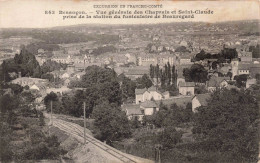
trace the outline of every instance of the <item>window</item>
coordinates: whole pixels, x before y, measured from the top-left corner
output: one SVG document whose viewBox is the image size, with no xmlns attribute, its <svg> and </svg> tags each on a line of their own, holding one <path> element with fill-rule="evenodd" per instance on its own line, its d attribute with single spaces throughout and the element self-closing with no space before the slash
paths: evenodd
<svg viewBox="0 0 260 163">
<path fill-rule="evenodd" d="M 156 107 L 153 107 L 153 115 L 156 111 Z"/>
</svg>

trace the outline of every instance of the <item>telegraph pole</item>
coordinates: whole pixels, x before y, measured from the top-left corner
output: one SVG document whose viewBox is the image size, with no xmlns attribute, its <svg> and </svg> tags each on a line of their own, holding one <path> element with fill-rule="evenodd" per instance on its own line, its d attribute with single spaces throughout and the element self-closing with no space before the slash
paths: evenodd
<svg viewBox="0 0 260 163">
<path fill-rule="evenodd" d="M 53 121 L 52 112 L 52 99 L 51 101 L 51 125 L 53 125 Z"/>
<path fill-rule="evenodd" d="M 159 146 L 158 153 L 158 163 L 161 163 L 160 151 L 160 147 Z"/>
<path fill-rule="evenodd" d="M 86 144 L 86 113 L 85 106 L 86 108 L 86 103 L 84 101 L 84 144 Z"/>
</svg>

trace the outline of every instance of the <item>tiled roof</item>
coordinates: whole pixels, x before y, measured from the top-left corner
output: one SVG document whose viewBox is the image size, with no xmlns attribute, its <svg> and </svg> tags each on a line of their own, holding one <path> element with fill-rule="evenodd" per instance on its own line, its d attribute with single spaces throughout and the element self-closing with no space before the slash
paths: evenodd
<svg viewBox="0 0 260 163">
<path fill-rule="evenodd" d="M 152 87 L 148 88 L 148 91 L 157 91 L 157 88 L 154 86 L 150 86 Z"/>
<path fill-rule="evenodd" d="M 202 106 L 207 106 L 208 102 L 209 97 L 210 99 L 210 94 L 198 94 L 193 97 L 194 99 L 196 97 Z"/>
<path fill-rule="evenodd" d="M 82 68 L 95 65 L 98 66 L 100 66 L 101 68 L 102 64 L 100 63 L 85 63 L 85 66 L 84 63 L 74 63 L 74 66 L 77 68 Z"/>
<path fill-rule="evenodd" d="M 147 101 L 143 102 L 139 105 L 145 108 L 150 108 L 157 107 L 157 106 L 156 102 L 152 101 Z"/>
<path fill-rule="evenodd" d="M 128 105 L 123 105 L 122 108 L 125 112 L 126 110 L 126 115 L 141 115 L 142 114 L 139 103 L 138 105 L 134 104 L 130 104 Z"/>
<path fill-rule="evenodd" d="M 249 84 L 255 84 L 256 83 L 256 79 L 252 78 L 253 79 L 248 79 L 246 83 Z"/>
<path fill-rule="evenodd" d="M 143 89 L 135 89 L 135 93 L 136 95 L 141 94 L 142 94 L 146 91 L 148 90 L 145 88 Z"/>
<path fill-rule="evenodd" d="M 147 70 L 141 70 L 129 69 L 129 71 L 124 74 L 127 75 L 140 75 L 149 74 L 149 71 Z"/>
<path fill-rule="evenodd" d="M 161 94 L 165 95 L 169 94 L 169 91 L 166 91 Z"/>
<path fill-rule="evenodd" d="M 187 104 L 191 102 L 192 98 L 191 96 L 187 97 L 173 98 L 172 98 L 164 100 L 157 100 L 156 102 L 158 106 L 161 102 L 165 105 L 169 107 L 173 104 L 175 103 L 176 105 L 182 107 L 186 107 Z"/>
<path fill-rule="evenodd" d="M 251 66 L 251 64 L 239 64 L 238 66 L 238 70 L 249 70 Z"/>
<path fill-rule="evenodd" d="M 229 80 L 229 77 L 212 77 L 208 82 L 208 87 L 219 87 L 220 83 L 224 80 Z"/>
</svg>

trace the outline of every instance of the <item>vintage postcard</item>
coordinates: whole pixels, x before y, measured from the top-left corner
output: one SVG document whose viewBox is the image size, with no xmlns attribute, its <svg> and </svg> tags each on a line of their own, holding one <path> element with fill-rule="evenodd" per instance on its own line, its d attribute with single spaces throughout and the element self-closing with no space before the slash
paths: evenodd
<svg viewBox="0 0 260 163">
<path fill-rule="evenodd" d="M 136 163 L 174 163 L 228 162 L 232 163 L 247 162 L 258 162 L 259 158 L 260 86 L 260 4 L 259 0 L 205 1 L 140 1 L 126 0 L 122 1 L 46 0 L 0 0 L 0 162 L 37 162 Z"/>
</svg>

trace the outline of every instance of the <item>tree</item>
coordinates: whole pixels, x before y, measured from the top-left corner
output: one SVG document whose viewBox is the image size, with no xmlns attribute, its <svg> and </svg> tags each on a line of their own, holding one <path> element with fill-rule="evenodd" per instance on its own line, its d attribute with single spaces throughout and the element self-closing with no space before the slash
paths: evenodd
<svg viewBox="0 0 260 163">
<path fill-rule="evenodd" d="M 23 91 L 23 87 L 17 84 L 9 84 L 9 88 L 11 88 L 12 92 L 15 94 L 19 94 Z"/>
<path fill-rule="evenodd" d="M 59 113 L 60 111 L 60 104 L 58 96 L 54 92 L 50 92 L 52 93 L 47 94 L 44 99 L 44 103 L 47 109 L 47 111 L 51 111 L 51 100 L 52 102 L 53 112 L 55 113 Z"/>
<path fill-rule="evenodd" d="M 166 67 L 168 67 L 166 71 L 167 71 L 168 85 L 172 84 L 171 83 L 171 75 L 172 77 L 171 70 L 171 66 L 169 62 L 167 64 L 168 66 Z"/>
<path fill-rule="evenodd" d="M 195 94 L 203 94 L 208 93 L 208 91 L 205 85 L 200 85 L 196 87 L 195 90 Z"/>
<path fill-rule="evenodd" d="M 158 84 L 159 79 L 159 75 L 160 69 L 158 63 L 155 68 L 155 76 Z"/>
<path fill-rule="evenodd" d="M 95 120 L 94 122 L 96 137 L 102 141 L 111 141 L 120 140 L 120 139 L 129 137 L 131 134 L 130 128 L 130 124 L 125 114 L 120 109 L 120 108 L 114 105 L 110 105 L 107 100 L 102 102 L 104 103 L 101 103 L 94 107 L 93 116 Z"/>
<path fill-rule="evenodd" d="M 175 87 L 177 87 L 176 83 L 177 77 L 176 70 L 175 69 L 175 65 L 173 65 L 172 68 L 172 82 Z"/>
<path fill-rule="evenodd" d="M 123 100 L 125 100 L 131 98 L 135 98 L 135 95 L 136 83 L 130 79 L 124 76 L 122 80 L 121 88 L 122 92 Z"/>
<path fill-rule="evenodd" d="M 212 69 L 216 70 L 219 63 L 217 61 L 213 61 L 215 62 L 212 62 Z"/>
<path fill-rule="evenodd" d="M 203 142 L 204 146 L 202 148 L 207 151 L 220 152 L 222 156 L 233 161 L 246 162 L 256 162 L 258 155 L 258 142 L 259 144 L 258 136 L 258 132 L 257 127 L 259 119 L 259 110 L 256 98 L 248 92 L 244 91 L 239 91 L 234 89 L 228 90 L 220 90 L 214 93 L 208 103 L 208 106 L 200 107 L 198 109 L 198 113 L 195 114 L 194 125 L 193 133 L 196 135 L 196 139 Z"/>
<path fill-rule="evenodd" d="M 45 125 L 44 116 L 42 112 L 40 112 L 39 120 L 40 126 L 44 126 Z"/>
<path fill-rule="evenodd" d="M 170 149 L 174 147 L 177 143 L 181 142 L 182 133 L 181 135 L 181 133 L 176 131 L 175 127 L 171 126 L 169 126 L 165 128 L 159 135 L 157 139 L 158 139 L 157 141 L 164 147 L 162 148 L 166 148 Z"/>
<path fill-rule="evenodd" d="M 161 87 L 164 88 L 165 87 L 166 79 L 166 74 L 162 72 L 160 73 L 162 73 L 161 78 Z"/>
<path fill-rule="evenodd" d="M 19 98 L 16 96 L 12 96 L 8 94 L 1 96 L 0 97 L 0 110 L 2 114 L 6 113 L 7 112 L 13 112 L 13 110 L 17 109 L 19 105 Z"/>
<path fill-rule="evenodd" d="M 107 100 L 110 102 L 108 103 L 113 103 L 119 106 L 122 102 L 122 91 L 120 88 L 119 80 L 114 70 L 107 68 L 102 68 L 98 66 L 90 66 L 86 68 L 86 74 L 82 76 L 82 77 L 81 81 L 77 82 L 76 83 L 77 86 L 86 89 L 83 91 L 77 91 L 75 95 L 74 96 L 78 98 L 71 99 L 77 104 L 77 106 L 80 104 L 82 108 L 82 102 L 85 101 L 88 109 L 87 116 L 91 114 L 95 105 L 98 105 L 101 100 Z M 132 90 L 134 86 L 132 86 L 132 85 L 128 88 Z M 131 92 L 131 96 L 132 94 L 134 92 Z"/>
<path fill-rule="evenodd" d="M 33 77 L 36 78 L 40 78 L 42 74 L 40 66 L 37 66 L 34 71 L 33 73 Z"/>
<path fill-rule="evenodd" d="M 195 60 L 197 61 L 204 60 L 206 57 L 206 52 L 202 49 L 197 55 L 196 53 Z"/>
<path fill-rule="evenodd" d="M 152 86 L 153 84 L 151 80 L 149 78 L 147 74 L 144 74 L 141 78 L 137 78 L 136 82 L 137 80 L 137 88 L 140 88 L 138 89 L 143 88 L 148 88 Z"/>
<path fill-rule="evenodd" d="M 81 91 L 77 91 L 75 95 L 74 96 L 64 95 L 63 95 L 61 100 L 62 104 L 62 111 L 64 114 L 68 114 L 76 117 L 81 117 L 79 116 L 83 115 L 83 102 L 80 100 L 84 98 L 80 96 L 83 96 L 83 92 Z"/>
<path fill-rule="evenodd" d="M 258 72 L 255 76 L 256 79 L 258 84 L 260 83 L 260 74 Z"/>
<path fill-rule="evenodd" d="M 258 43 L 257 46 L 251 46 L 249 47 L 249 51 L 252 52 L 252 57 L 255 58 L 260 58 L 260 46 Z"/>
<path fill-rule="evenodd" d="M 154 72 L 155 74 L 154 69 L 154 67 L 151 63 L 150 68 L 150 76 L 152 80 L 154 77 Z"/>
<path fill-rule="evenodd" d="M 208 79 L 207 80 L 208 73 L 202 65 L 198 64 L 193 64 L 190 69 L 186 68 L 183 69 L 183 76 L 185 77 L 185 81 L 189 82 L 191 81 L 195 82 L 199 82 L 203 83 L 207 81 Z"/>
<path fill-rule="evenodd" d="M 48 79 L 50 82 L 54 82 L 54 75 L 49 73 L 48 73 L 41 75 L 42 80 L 43 79 Z"/>
<path fill-rule="evenodd" d="M 0 161 L 3 162 L 11 162 L 12 160 L 13 152 L 11 148 L 10 139 L 10 138 L 12 135 L 10 127 L 5 123 L 2 121 L 4 120 L 1 116 L 0 121 L 0 148 L 1 146 L 0 155 Z"/>
<path fill-rule="evenodd" d="M 45 74 L 49 72 L 51 72 L 57 70 L 63 69 L 65 70 L 67 66 L 67 64 L 59 63 L 55 61 L 50 60 L 46 60 L 48 61 L 44 62 L 42 66 L 41 65 L 42 73 Z"/>
<path fill-rule="evenodd" d="M 225 48 L 221 51 L 221 55 L 224 56 L 225 59 L 230 59 L 230 60 L 234 58 L 237 58 L 238 56 L 238 54 L 236 50 L 237 49 Z"/>
<path fill-rule="evenodd" d="M 231 79 L 233 74 L 231 73 L 233 72 L 229 72 L 225 75 L 231 78 L 229 79 Z"/>
<path fill-rule="evenodd" d="M 247 74 L 243 74 L 241 75 L 236 75 L 234 78 L 235 81 L 236 79 L 236 83 L 237 87 L 241 88 L 242 87 L 246 87 L 246 83 L 248 76 Z"/>
<path fill-rule="evenodd" d="M 191 82 L 192 80 L 190 74 L 190 69 L 188 68 L 184 68 L 183 71 L 183 75 L 185 79 L 186 82 Z"/>
</svg>

